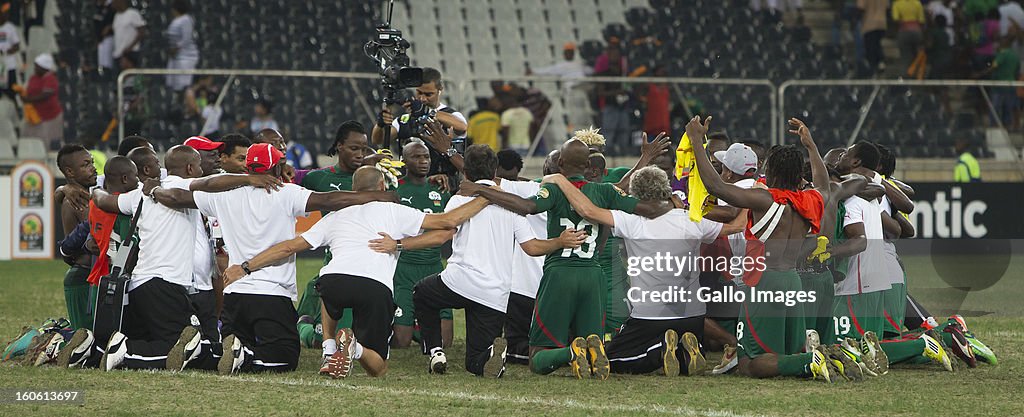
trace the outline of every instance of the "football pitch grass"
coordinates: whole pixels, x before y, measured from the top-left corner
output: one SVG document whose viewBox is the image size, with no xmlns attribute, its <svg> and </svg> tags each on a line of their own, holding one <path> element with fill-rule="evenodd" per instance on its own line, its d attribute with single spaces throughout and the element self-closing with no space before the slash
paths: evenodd
<svg viewBox="0 0 1024 417">
<path fill-rule="evenodd" d="M 449 374 L 427 375 L 427 359 L 415 349 L 392 350 L 389 373 L 383 378 L 370 378 L 358 367 L 347 380 L 333 380 L 317 375 L 319 350 L 303 349 L 298 371 L 292 373 L 222 376 L 208 372 L 188 371 L 180 373 L 57 369 L 0 365 L 0 389 L 84 390 L 84 406 L 0 404 L 1 416 L 32 415 L 391 415 L 705 415 L 716 416 L 789 415 L 799 416 L 826 415 L 858 416 L 945 415 L 1000 416 L 1024 415 L 1021 344 L 1024 340 L 1024 291 L 1019 284 L 1024 273 L 1024 261 L 1014 258 L 1003 280 L 985 290 L 968 294 L 959 310 L 981 315 L 967 318 L 971 330 L 997 353 L 1000 365 L 945 372 L 938 365 L 896 366 L 888 375 L 858 383 L 835 383 L 789 378 L 757 380 L 729 375 L 666 378 L 658 375 L 627 376 L 614 375 L 607 381 L 575 380 L 566 367 L 548 376 L 533 375 L 526 366 L 511 365 L 502 380 L 478 378 L 464 371 L 463 324 L 461 310 L 456 315 L 456 343 L 448 352 Z M 24 325 L 37 325 L 43 318 L 64 316 L 62 279 L 66 266 L 59 261 L 0 261 L 0 339 L 11 340 Z M 904 257 L 912 294 L 919 293 L 924 304 L 949 304 L 947 293 L 930 289 L 943 287 L 930 260 L 924 257 Z M 299 259 L 299 291 L 320 266 L 319 259 Z M 709 364 L 717 364 L 720 354 L 710 353 Z M 936 316 L 944 308 L 932 308 Z"/>
</svg>

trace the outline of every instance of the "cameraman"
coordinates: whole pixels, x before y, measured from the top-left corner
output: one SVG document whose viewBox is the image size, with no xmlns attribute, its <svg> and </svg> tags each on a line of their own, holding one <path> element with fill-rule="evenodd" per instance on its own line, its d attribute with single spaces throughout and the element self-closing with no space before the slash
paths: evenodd
<svg viewBox="0 0 1024 417">
<path fill-rule="evenodd" d="M 451 177 L 460 172 L 456 165 L 461 166 L 461 156 L 452 145 L 444 149 L 438 149 L 437 143 L 447 143 L 451 141 L 432 141 L 426 132 L 419 133 L 424 126 L 416 126 L 419 116 L 428 113 L 432 108 L 435 113 L 434 118 L 448 134 L 453 132 L 456 138 L 463 137 L 468 127 L 467 120 L 463 114 L 441 102 L 444 87 L 440 72 L 435 68 L 423 68 L 423 84 L 415 88 L 415 96 L 409 101 L 402 104 L 407 113 L 396 119 L 387 107 L 382 111 L 380 120 L 385 126 L 391 124 L 391 137 L 399 146 L 403 146 L 412 137 L 421 137 L 429 148 L 431 159 L 430 175 L 445 173 Z M 379 146 L 383 144 L 384 131 L 380 122 L 373 127 L 371 138 L 373 144 Z M 460 159 L 454 165 L 452 158 Z"/>
</svg>

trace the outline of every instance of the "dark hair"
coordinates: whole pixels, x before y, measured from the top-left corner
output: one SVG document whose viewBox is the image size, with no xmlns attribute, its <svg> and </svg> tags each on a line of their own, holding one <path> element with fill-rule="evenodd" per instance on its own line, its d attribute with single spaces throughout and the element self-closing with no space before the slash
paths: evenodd
<svg viewBox="0 0 1024 417">
<path fill-rule="evenodd" d="M 506 149 L 498 152 L 497 157 L 498 165 L 503 169 L 508 170 L 517 169 L 521 170 L 523 167 L 523 158 L 514 150 Z"/>
<path fill-rule="evenodd" d="M 948 22 L 947 18 L 943 15 L 936 15 L 934 19 L 934 25 L 939 28 L 945 28 L 948 24 Z"/>
<path fill-rule="evenodd" d="M 498 159 L 495 153 L 489 146 L 482 144 L 478 144 L 467 147 L 464 157 L 464 173 L 469 181 L 474 181 L 488 179 L 493 179 L 496 173 L 498 163 Z"/>
<path fill-rule="evenodd" d="M 731 140 L 727 133 L 723 131 L 717 131 L 719 132 L 714 132 L 707 135 L 708 140 L 722 140 L 727 143 L 731 144 Z"/>
<path fill-rule="evenodd" d="M 219 149 L 219 153 L 229 155 L 234 153 L 236 147 L 242 147 L 246 149 L 252 145 L 251 140 L 244 135 L 237 133 L 231 133 L 223 136 L 220 141 L 225 144 Z"/>
<path fill-rule="evenodd" d="M 796 190 L 799 186 L 802 178 L 804 161 L 803 154 L 795 145 L 780 145 L 772 148 L 767 155 L 765 165 L 765 171 L 766 177 L 769 187 L 792 190 Z"/>
<path fill-rule="evenodd" d="M 268 114 L 272 113 L 273 109 L 273 102 L 270 101 L 266 99 L 258 99 L 255 104 L 261 105 L 265 109 Z"/>
<path fill-rule="evenodd" d="M 118 145 L 117 154 L 121 156 L 126 156 L 133 149 L 138 147 L 147 146 L 150 144 L 149 140 L 144 137 L 135 135 L 137 136 L 130 136 L 123 138 Z"/>
<path fill-rule="evenodd" d="M 422 73 L 422 78 L 423 84 L 429 83 L 433 82 L 439 91 L 444 89 L 442 77 L 440 71 L 434 68 L 428 67 L 424 67 Z"/>
<path fill-rule="evenodd" d="M 339 144 L 343 144 L 352 133 L 366 134 L 366 128 L 360 123 L 350 119 L 349 121 L 343 122 L 336 131 L 335 140 L 332 146 L 327 151 L 327 156 L 334 156 L 337 152 L 337 148 Z"/>
<path fill-rule="evenodd" d="M 869 169 L 876 170 L 879 164 L 880 157 L 880 153 L 877 147 L 873 143 L 865 141 L 859 141 L 852 146 L 848 152 L 854 152 L 853 156 L 861 161 L 861 166 L 865 167 Z"/>
<path fill-rule="evenodd" d="M 880 144 L 876 144 L 876 148 L 878 149 L 880 156 L 877 172 L 886 177 L 890 177 L 894 173 L 896 165 L 896 159 L 894 154 L 890 148 Z"/>
<path fill-rule="evenodd" d="M 65 161 L 66 157 L 75 153 L 82 152 L 89 152 L 86 148 L 81 145 L 77 144 L 66 144 L 59 149 L 57 156 L 57 162 L 58 168 L 63 169 L 66 163 Z"/>
<path fill-rule="evenodd" d="M 762 142 L 755 140 L 744 140 L 739 143 L 741 143 L 749 147 L 754 148 L 759 148 L 763 150 L 767 148 L 765 146 Z"/>
<path fill-rule="evenodd" d="M 172 3 L 171 8 L 176 11 L 180 14 L 188 14 L 191 10 L 191 6 L 189 0 L 173 0 Z"/>
</svg>

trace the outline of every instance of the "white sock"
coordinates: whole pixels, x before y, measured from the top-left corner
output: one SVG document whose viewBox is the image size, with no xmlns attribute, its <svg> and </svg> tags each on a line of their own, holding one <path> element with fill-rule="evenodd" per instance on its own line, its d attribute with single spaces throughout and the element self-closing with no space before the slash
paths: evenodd
<svg viewBox="0 0 1024 417">
<path fill-rule="evenodd" d="M 325 356 L 332 355 L 337 351 L 337 347 L 336 340 L 333 339 L 323 340 L 322 345 L 323 353 Z"/>
<path fill-rule="evenodd" d="M 438 353 L 436 352 L 442 352 L 443 354 L 443 348 L 441 347 L 430 348 L 430 356 L 434 356 Z"/>
<path fill-rule="evenodd" d="M 354 354 L 352 355 L 352 359 L 357 360 L 361 359 L 362 356 L 364 351 L 363 347 L 360 343 L 356 342 L 355 345 Z"/>
</svg>

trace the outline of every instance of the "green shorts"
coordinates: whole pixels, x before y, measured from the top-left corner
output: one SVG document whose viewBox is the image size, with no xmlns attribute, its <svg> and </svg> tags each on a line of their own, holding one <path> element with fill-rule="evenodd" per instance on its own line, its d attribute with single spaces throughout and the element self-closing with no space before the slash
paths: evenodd
<svg viewBox="0 0 1024 417">
<path fill-rule="evenodd" d="M 814 272 L 800 273 L 803 290 L 809 292 L 814 290 L 816 301 L 804 304 L 805 315 L 807 320 L 807 328 L 816 330 L 822 340 L 832 340 L 833 326 L 832 314 L 834 291 L 833 276 L 830 271 Z"/>
<path fill-rule="evenodd" d="M 885 339 L 897 339 L 901 338 L 903 330 L 903 323 L 906 310 L 906 288 L 905 284 L 892 284 L 892 288 L 883 292 L 883 311 Z"/>
<path fill-rule="evenodd" d="M 572 339 L 578 336 L 583 337 L 593 334 L 603 335 L 605 328 L 604 319 L 607 294 L 606 279 L 600 267 L 596 266 L 559 266 L 545 267 L 538 291 L 530 331 L 530 346 L 553 348 L 566 347 Z"/>
<path fill-rule="evenodd" d="M 883 308 L 883 291 L 874 292 L 851 295 L 836 295 L 833 302 L 832 316 L 834 337 L 828 342 L 836 342 L 847 337 L 858 339 L 862 338 L 863 334 L 868 331 L 872 331 L 881 336 L 884 327 Z"/>
<path fill-rule="evenodd" d="M 404 263 L 399 260 L 394 277 L 394 300 L 396 307 L 394 325 L 415 326 L 415 311 L 413 301 L 413 290 L 415 286 L 421 279 L 441 272 L 443 267 L 440 261 L 433 264 L 422 264 Z M 440 314 L 441 320 L 452 320 L 452 309 L 443 309 Z"/>
<path fill-rule="evenodd" d="M 787 355 L 802 352 L 806 337 L 807 321 L 804 311 L 804 304 L 798 302 L 786 307 L 785 302 L 753 302 L 750 295 L 752 291 L 760 291 L 785 292 L 802 290 L 801 279 L 795 270 L 787 271 L 764 271 L 757 286 L 747 290 L 747 298 L 741 306 L 737 327 L 738 351 L 750 358 L 755 358 L 766 353 L 774 353 L 780 355 Z"/>
<path fill-rule="evenodd" d="M 607 288 L 607 293 L 605 317 L 605 333 L 612 334 L 617 333 L 629 315 L 629 307 L 626 299 L 629 286 L 629 279 L 620 252 L 620 246 L 617 241 L 610 238 L 601 254 L 598 255 L 598 261 L 605 277 Z"/>
<path fill-rule="evenodd" d="M 66 306 L 69 320 L 73 329 L 78 329 L 82 328 L 93 329 L 94 309 L 96 298 L 96 287 L 89 284 L 87 279 L 91 269 L 79 266 L 72 266 L 66 273 L 64 279 L 64 290 Z"/>
</svg>

